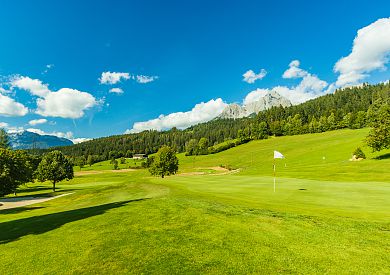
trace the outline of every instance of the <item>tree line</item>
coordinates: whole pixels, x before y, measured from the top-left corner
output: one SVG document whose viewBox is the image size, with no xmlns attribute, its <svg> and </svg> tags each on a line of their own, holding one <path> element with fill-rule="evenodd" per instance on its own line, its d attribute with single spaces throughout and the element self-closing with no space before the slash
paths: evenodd
<svg viewBox="0 0 390 275">
<path fill-rule="evenodd" d="M 65 154 L 74 157 L 75 161 L 79 158 L 89 159 L 94 162 L 123 157 L 130 157 L 134 154 L 139 153 L 149 154 L 154 153 L 163 145 L 167 145 L 173 148 L 178 152 L 186 152 L 196 142 L 200 152 L 204 153 L 209 148 L 225 142 L 238 139 L 242 141 L 266 138 L 271 135 L 276 136 L 293 135 L 307 133 L 315 133 L 344 128 L 356 129 L 369 126 L 371 122 L 368 113 L 370 107 L 377 99 L 390 97 L 390 85 L 382 83 L 374 85 L 365 84 L 360 87 L 354 87 L 337 90 L 334 94 L 325 95 L 298 105 L 285 108 L 280 106 L 271 108 L 251 117 L 238 119 L 215 119 L 211 121 L 193 126 L 183 130 L 174 128 L 167 131 L 160 131 L 150 130 L 139 133 L 119 135 L 101 138 L 65 147 L 53 148 L 61 151 Z"/>
</svg>

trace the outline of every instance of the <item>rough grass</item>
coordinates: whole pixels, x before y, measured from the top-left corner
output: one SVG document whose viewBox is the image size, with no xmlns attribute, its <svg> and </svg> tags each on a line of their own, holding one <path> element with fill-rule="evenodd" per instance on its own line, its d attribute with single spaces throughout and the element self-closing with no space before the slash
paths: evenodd
<svg viewBox="0 0 390 275">
<path fill-rule="evenodd" d="M 74 192 L 74 194 L 32 206 L 0 212 L 0 274 L 69 274 L 74 273 L 103 274 L 153 273 L 162 274 L 204 273 L 221 274 L 265 273 L 340 274 L 390 274 L 390 183 L 389 159 L 376 160 L 372 158 L 389 153 L 373 154 L 363 148 L 369 159 L 361 162 L 348 162 L 352 152 L 360 144 L 367 130 L 339 131 L 322 134 L 278 138 L 253 142 L 210 156 L 197 156 L 194 163 L 192 157 L 180 156 L 181 172 L 196 171 L 221 164 L 235 166 L 242 169 L 240 173 L 232 175 L 219 175 L 175 176 L 162 179 L 150 177 L 145 169 L 126 173 L 103 173 L 78 177 L 71 181 L 59 184 L 60 192 Z M 288 158 L 278 162 L 277 190 L 273 193 L 272 164 L 272 153 L 274 149 L 281 151 Z M 20 195 L 43 194 L 50 193 L 50 183 L 28 185 L 22 188 Z"/>
</svg>

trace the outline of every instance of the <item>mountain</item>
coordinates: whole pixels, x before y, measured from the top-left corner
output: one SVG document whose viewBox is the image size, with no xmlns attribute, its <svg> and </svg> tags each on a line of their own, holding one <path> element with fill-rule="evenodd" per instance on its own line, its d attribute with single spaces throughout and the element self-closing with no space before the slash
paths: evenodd
<svg viewBox="0 0 390 275">
<path fill-rule="evenodd" d="M 235 103 L 228 105 L 217 118 L 225 119 L 232 118 L 236 119 L 237 118 L 242 118 L 247 116 L 247 112 L 245 108 L 245 107 Z"/>
<path fill-rule="evenodd" d="M 11 145 L 13 149 L 34 149 L 32 148 L 46 149 L 51 147 L 64 146 L 73 145 L 72 141 L 65 138 L 61 138 L 56 136 L 46 135 L 40 135 L 32 132 L 26 131 L 11 133 L 9 134 Z"/>
<path fill-rule="evenodd" d="M 288 107 L 292 106 L 291 102 L 286 98 L 282 96 L 278 93 L 274 91 L 271 91 L 263 97 L 258 100 L 242 106 L 238 104 L 234 103 L 235 104 L 229 104 L 217 118 L 223 119 L 227 119 L 231 118 L 235 119 L 240 118 L 247 117 L 253 114 L 256 114 L 260 112 L 271 108 L 272 107 L 280 107 L 278 106 Z"/>
</svg>

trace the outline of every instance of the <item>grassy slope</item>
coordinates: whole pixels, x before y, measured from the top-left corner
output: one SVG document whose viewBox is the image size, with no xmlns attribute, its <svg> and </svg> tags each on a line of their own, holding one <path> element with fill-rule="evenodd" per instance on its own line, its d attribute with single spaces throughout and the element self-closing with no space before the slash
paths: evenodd
<svg viewBox="0 0 390 275">
<path fill-rule="evenodd" d="M 125 173 L 108 173 L 80 176 L 73 180 L 59 185 L 61 192 L 75 192 L 72 195 L 28 207 L 0 212 L 0 274 L 17 273 L 151 273 L 274 273 L 279 272 L 298 273 L 389 273 L 390 221 L 390 172 L 386 169 L 390 164 L 390 159 L 349 162 L 351 152 L 361 141 L 367 130 L 358 130 L 279 138 L 254 142 L 214 155 L 194 157 L 179 156 L 183 172 L 225 164 L 242 168 L 242 173 L 231 175 L 178 176 L 161 179 L 149 177 L 146 171 L 142 170 Z M 272 149 L 279 150 L 287 156 L 286 161 L 278 161 L 278 181 L 276 194 L 272 189 Z M 23 194 L 48 192 L 49 184 L 25 188 Z M 88 169 L 100 169 L 102 165 L 97 164 Z"/>
<path fill-rule="evenodd" d="M 186 157 L 181 153 L 180 158 L 181 169 L 184 171 L 197 167 L 208 167 L 221 165 L 229 165 L 233 167 L 242 169 L 241 175 L 273 175 L 273 150 L 277 150 L 283 153 L 287 159 L 284 160 L 277 160 L 277 176 L 284 177 L 339 181 L 347 180 L 354 181 L 381 181 L 390 182 L 390 173 L 388 173 L 388 169 L 390 162 L 390 155 L 387 155 L 388 159 L 382 160 L 373 159 L 376 157 L 390 154 L 390 150 L 385 150 L 378 153 L 371 153 L 371 150 L 365 146 L 363 141 L 368 132 L 368 128 L 359 130 L 342 130 L 324 133 L 273 138 L 265 140 L 255 141 L 233 148 L 221 153 L 213 155 L 190 157 Z M 361 162 L 351 162 L 352 153 L 359 145 L 366 154 L 368 159 Z"/>
</svg>

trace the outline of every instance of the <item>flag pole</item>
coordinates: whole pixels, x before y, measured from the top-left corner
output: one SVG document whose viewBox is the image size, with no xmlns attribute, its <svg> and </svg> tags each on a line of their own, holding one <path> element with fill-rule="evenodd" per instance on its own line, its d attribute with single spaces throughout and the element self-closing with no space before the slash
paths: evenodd
<svg viewBox="0 0 390 275">
<path fill-rule="evenodd" d="M 276 183 L 276 170 L 275 159 L 274 157 L 273 165 L 274 179 L 274 191 L 275 193 Z"/>
</svg>

